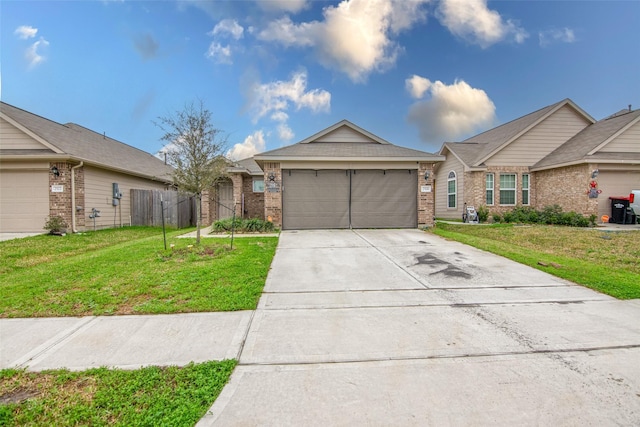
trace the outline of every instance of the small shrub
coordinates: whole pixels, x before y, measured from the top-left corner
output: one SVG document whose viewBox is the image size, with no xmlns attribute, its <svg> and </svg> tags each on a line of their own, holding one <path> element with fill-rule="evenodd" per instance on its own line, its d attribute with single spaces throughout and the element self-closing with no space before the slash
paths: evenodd
<svg viewBox="0 0 640 427">
<path fill-rule="evenodd" d="M 246 219 L 236 218 L 235 222 L 230 218 L 214 222 L 212 226 L 212 232 L 230 232 L 234 227 L 236 232 L 273 232 L 275 228 L 272 222 L 266 221 L 256 218 Z"/>
<path fill-rule="evenodd" d="M 535 224 L 558 225 L 577 227 L 584 227 L 595 226 L 597 215 L 592 215 L 588 218 L 574 211 L 566 212 L 562 212 L 561 206 L 556 205 L 551 206 L 546 206 L 542 211 L 538 211 L 530 207 L 524 206 L 519 206 L 508 212 L 504 212 L 502 219 L 498 213 L 493 215 L 494 222 L 518 223 Z"/>
<path fill-rule="evenodd" d="M 489 211 L 487 207 L 483 205 L 482 205 L 478 207 L 477 211 L 479 222 L 487 222 L 489 214 Z"/>
<path fill-rule="evenodd" d="M 64 219 L 60 216 L 56 215 L 57 216 L 51 216 L 47 219 L 43 228 L 44 229 L 49 231 L 49 234 L 61 234 L 66 232 L 68 225 Z"/>
<path fill-rule="evenodd" d="M 501 215 L 498 213 L 496 213 L 492 215 L 493 221 L 495 223 L 501 223 L 503 219 Z"/>
</svg>

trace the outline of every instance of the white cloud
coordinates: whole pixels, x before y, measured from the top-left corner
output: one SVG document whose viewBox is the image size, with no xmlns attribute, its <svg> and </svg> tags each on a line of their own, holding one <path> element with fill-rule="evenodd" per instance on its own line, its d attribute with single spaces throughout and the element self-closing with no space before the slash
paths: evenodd
<svg viewBox="0 0 640 427">
<path fill-rule="evenodd" d="M 224 46 L 217 42 L 212 42 L 210 45 L 206 54 L 206 57 L 213 60 L 218 63 L 223 64 L 232 64 L 233 62 L 231 56 L 232 56 L 231 49 L 230 45 Z"/>
<path fill-rule="evenodd" d="M 231 36 L 233 39 L 238 40 L 242 38 L 244 30 L 242 26 L 240 26 L 236 20 L 228 19 L 224 19 L 218 23 L 208 35 L 217 36 L 219 35 L 224 36 Z"/>
<path fill-rule="evenodd" d="M 46 59 L 41 53 L 41 50 L 49 46 L 49 42 L 41 37 L 38 41 L 34 42 L 25 52 L 25 57 L 28 63 L 30 69 L 35 67 L 41 63 Z"/>
<path fill-rule="evenodd" d="M 318 60 L 327 68 L 336 69 L 346 74 L 354 82 L 363 82 L 372 71 L 382 72 L 394 65 L 401 48 L 391 37 L 426 19 L 426 12 L 421 6 L 430 0 L 344 0 L 336 6 L 328 6 L 323 10 L 324 20 L 307 22 L 296 24 L 287 16 L 272 22 L 258 34 L 258 38 L 267 41 L 279 42 L 286 47 L 313 47 Z"/>
<path fill-rule="evenodd" d="M 555 29 L 544 31 L 539 32 L 539 42 L 540 46 L 544 47 L 556 42 L 565 43 L 572 43 L 576 41 L 576 38 L 573 30 L 565 27 L 561 29 Z"/>
<path fill-rule="evenodd" d="M 411 75 L 413 76 L 405 80 L 405 86 L 410 95 L 414 98 L 418 99 L 423 97 L 424 93 L 428 90 L 431 85 L 431 81 L 423 77 L 416 75 Z"/>
<path fill-rule="evenodd" d="M 266 144 L 264 138 L 264 134 L 262 130 L 259 130 L 248 136 L 245 139 L 242 143 L 235 144 L 226 154 L 226 157 L 233 160 L 239 160 L 251 157 L 256 154 L 265 151 Z"/>
<path fill-rule="evenodd" d="M 258 5 L 265 10 L 269 11 L 297 13 L 304 9 L 308 6 L 307 0 L 257 0 Z"/>
<path fill-rule="evenodd" d="M 277 111 L 271 115 L 271 119 L 275 121 L 282 122 L 286 122 L 288 119 L 288 114 L 282 111 Z"/>
<path fill-rule="evenodd" d="M 20 26 L 13 32 L 21 39 L 27 39 L 35 37 L 38 31 L 38 29 L 30 26 L 22 25 L 24 26 Z"/>
<path fill-rule="evenodd" d="M 291 140 L 295 135 L 290 127 L 285 123 L 281 123 L 277 128 L 279 138 L 283 141 L 287 142 Z"/>
<path fill-rule="evenodd" d="M 487 9 L 487 0 L 442 0 L 439 5 L 437 15 L 438 19 L 454 35 L 484 48 L 506 39 L 512 39 L 518 43 L 523 43 L 529 34 L 514 21 L 510 20 L 504 21 L 500 14 L 494 10 Z"/>
<path fill-rule="evenodd" d="M 429 83 L 428 87 L 429 98 L 415 103 L 409 108 L 408 121 L 418 127 L 420 136 L 423 141 L 436 144 L 440 144 L 447 140 L 453 140 L 485 126 L 493 124 L 495 120 L 495 105 L 483 90 L 472 87 L 462 80 L 457 80 L 451 85 L 447 85 L 439 81 L 432 82 L 426 79 Z"/>
<path fill-rule="evenodd" d="M 154 156 L 164 161 L 166 161 L 165 156 L 166 153 L 169 153 L 177 150 L 177 146 L 175 143 L 171 142 L 163 146 Z"/>
<path fill-rule="evenodd" d="M 300 71 L 293 74 L 289 81 L 279 81 L 263 84 L 256 84 L 252 87 L 250 95 L 250 108 L 254 114 L 254 122 L 267 115 L 271 114 L 271 117 L 278 121 L 285 117 L 288 118 L 285 111 L 292 107 L 296 110 L 308 109 L 314 112 L 328 112 L 330 108 L 331 94 L 324 90 L 319 89 L 307 90 L 307 75 L 306 71 Z"/>
</svg>

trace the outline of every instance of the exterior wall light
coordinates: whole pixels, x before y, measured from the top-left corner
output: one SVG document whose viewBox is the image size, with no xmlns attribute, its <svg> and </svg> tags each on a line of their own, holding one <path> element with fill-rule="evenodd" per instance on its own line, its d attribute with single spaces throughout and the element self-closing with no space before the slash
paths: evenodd
<svg viewBox="0 0 640 427">
<path fill-rule="evenodd" d="M 430 176 L 430 172 L 429 171 L 425 171 L 424 177 L 425 181 L 429 181 L 428 180 Z"/>
<path fill-rule="evenodd" d="M 51 173 L 56 177 L 59 177 L 60 175 L 60 173 L 57 167 L 55 166 L 54 165 L 51 169 Z"/>
</svg>

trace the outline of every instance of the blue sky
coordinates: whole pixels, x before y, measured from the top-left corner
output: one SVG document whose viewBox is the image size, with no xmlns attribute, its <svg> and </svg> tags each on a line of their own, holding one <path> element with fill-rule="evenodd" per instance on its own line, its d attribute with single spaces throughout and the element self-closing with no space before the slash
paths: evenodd
<svg viewBox="0 0 640 427">
<path fill-rule="evenodd" d="M 1 98 L 5 102 L 62 123 L 74 122 L 154 154 L 162 148 L 162 131 L 152 122 L 200 98 L 212 112 L 214 124 L 228 135 L 229 155 L 238 159 L 299 141 L 345 118 L 394 144 L 436 153 L 444 141 L 457 141 L 569 97 L 598 120 L 630 105 L 640 108 L 640 1 L 593 1 L 377 0 L 315 1 L 297 0 L 241 1 L 168 0 L 160 1 L 55 1 L 5 0 L 0 3 Z"/>
</svg>

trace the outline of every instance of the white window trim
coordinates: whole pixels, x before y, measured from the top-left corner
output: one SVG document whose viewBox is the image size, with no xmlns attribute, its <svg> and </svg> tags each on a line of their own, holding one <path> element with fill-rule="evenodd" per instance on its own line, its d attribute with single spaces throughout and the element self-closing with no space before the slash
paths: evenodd
<svg viewBox="0 0 640 427">
<path fill-rule="evenodd" d="M 488 206 L 494 206 L 495 204 L 495 174 L 493 173 L 486 173 L 485 176 L 485 202 L 486 204 L 487 196 L 487 191 L 490 190 L 492 191 L 491 203 L 487 203 Z M 487 179 L 488 175 L 492 177 L 492 184 L 491 188 L 487 188 Z"/>
<path fill-rule="evenodd" d="M 521 190 L 521 195 L 523 203 L 522 202 L 523 206 L 530 206 L 531 202 L 531 175 L 528 173 L 523 173 L 522 183 L 524 184 L 524 175 L 528 176 L 527 182 L 527 186 L 526 188 L 522 187 Z M 527 195 L 528 203 L 525 204 L 523 194 L 525 190 L 527 191 Z"/>
<path fill-rule="evenodd" d="M 264 193 L 264 179 L 257 178 L 253 178 L 252 181 L 252 189 L 254 193 Z M 262 191 L 257 191 L 256 188 L 256 182 L 262 182 L 263 186 Z"/>
<path fill-rule="evenodd" d="M 518 198 L 517 199 L 518 191 L 518 174 L 516 173 L 506 172 L 502 172 L 499 176 L 506 175 L 512 175 L 515 177 L 514 188 L 509 188 L 503 190 L 507 191 L 513 191 L 514 193 L 514 203 L 512 204 L 503 204 L 501 199 L 501 195 L 499 194 L 498 193 L 499 201 L 499 205 L 502 206 L 516 206 Z M 500 185 L 500 193 L 503 189 Z"/>
<path fill-rule="evenodd" d="M 447 209 L 457 209 L 457 188 L 458 190 L 457 181 L 457 176 L 456 172 L 452 170 L 448 173 L 447 186 Z M 449 182 L 450 182 L 453 181 L 454 183 L 454 192 L 452 193 L 449 192 Z M 454 202 L 453 206 L 450 206 L 449 200 L 451 195 L 455 196 L 454 197 Z M 453 178 L 450 177 L 453 172 Z"/>
</svg>

